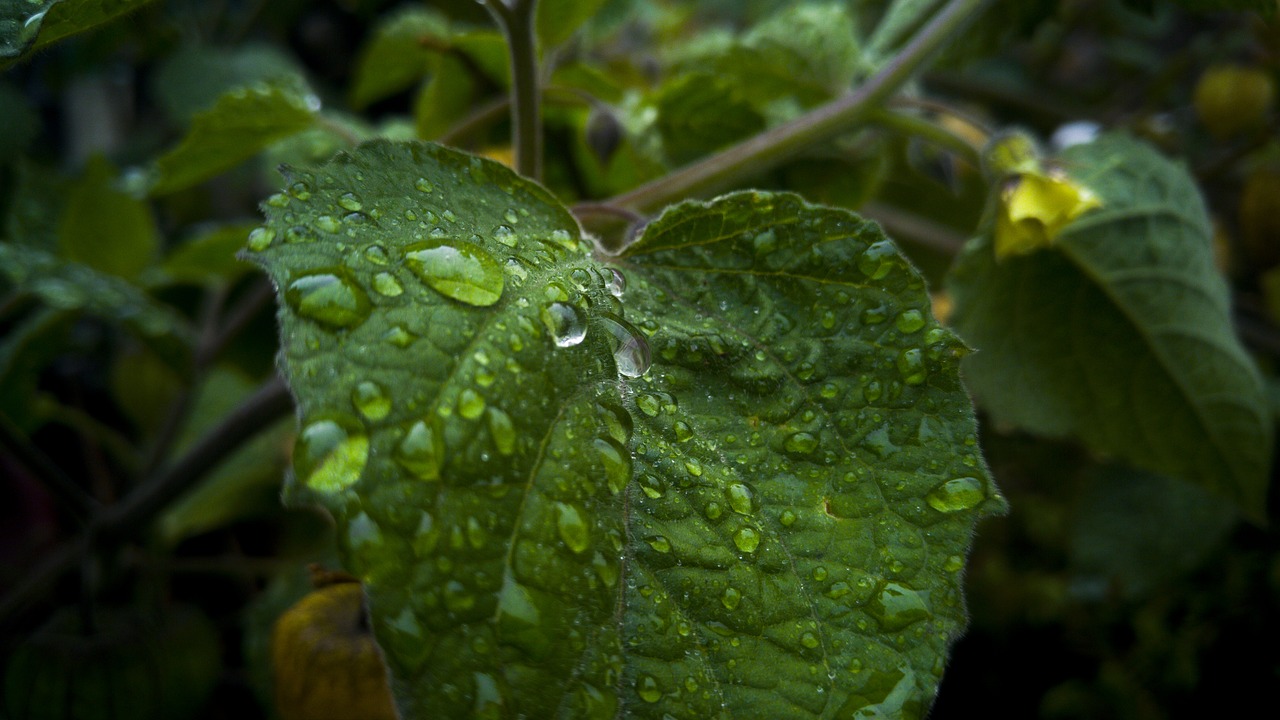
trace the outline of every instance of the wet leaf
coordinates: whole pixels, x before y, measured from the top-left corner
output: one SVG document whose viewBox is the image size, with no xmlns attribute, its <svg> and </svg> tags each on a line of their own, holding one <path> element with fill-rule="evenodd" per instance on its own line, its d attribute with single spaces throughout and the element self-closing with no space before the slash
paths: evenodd
<svg viewBox="0 0 1280 720">
<path fill-rule="evenodd" d="M 707 718 L 754 715 L 779 719 L 876 713 L 921 717 L 931 702 L 950 643 L 966 623 L 959 579 L 976 519 L 1004 507 L 976 448 L 975 423 L 957 372 L 962 344 L 930 318 L 924 283 L 877 227 L 843 211 L 807 205 L 794 195 L 746 193 L 675 207 L 648 228 L 643 239 L 611 265 L 594 258 L 569 213 L 545 190 L 495 163 L 436 146 L 378 141 L 313 171 L 290 171 L 286 191 L 266 201 L 267 224 L 250 237 L 248 255 L 264 266 L 280 290 L 283 368 L 299 401 L 300 430 L 287 497 L 322 503 L 335 515 L 344 564 L 364 582 L 403 716 Z"/>
<path fill-rule="evenodd" d="M 1254 517 L 1262 515 L 1270 462 L 1271 423 L 1258 371 L 1232 331 L 1227 286 L 1213 264 L 1210 225 L 1196 186 L 1182 166 L 1172 163 L 1147 146 L 1115 134 L 1065 151 L 1061 161 L 1102 200 L 1103 206 L 1065 226 L 1051 250 L 996 261 L 990 234 L 971 241 L 957 262 L 949 283 L 956 304 L 954 326 L 979 351 L 965 360 L 966 379 L 998 420 L 1051 436 L 1076 435 L 1097 451 L 1117 455 L 1143 468 L 1196 482 L 1232 498 Z"/>
<path fill-rule="evenodd" d="M 11 0 L 0 5 L 0 66 L 5 59 L 17 58 L 68 36 L 96 27 L 148 4 L 152 0 Z"/>
</svg>

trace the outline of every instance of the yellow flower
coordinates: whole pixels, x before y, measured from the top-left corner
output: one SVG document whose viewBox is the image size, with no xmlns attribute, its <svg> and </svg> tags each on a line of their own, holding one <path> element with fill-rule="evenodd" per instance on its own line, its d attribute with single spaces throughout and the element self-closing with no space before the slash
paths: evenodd
<svg viewBox="0 0 1280 720">
<path fill-rule="evenodd" d="M 1000 194 L 995 231 L 995 251 L 997 259 L 1001 260 L 1013 255 L 1026 254 L 1053 244 L 1063 228 L 1076 218 L 1090 210 L 1102 206 L 1102 200 L 1086 187 L 1070 179 L 1060 170 L 1023 172 L 1009 177 Z"/>
</svg>

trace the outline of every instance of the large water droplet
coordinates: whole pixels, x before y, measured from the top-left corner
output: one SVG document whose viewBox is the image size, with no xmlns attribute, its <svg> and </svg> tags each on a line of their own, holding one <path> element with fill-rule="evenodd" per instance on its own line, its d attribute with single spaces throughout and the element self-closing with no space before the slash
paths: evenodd
<svg viewBox="0 0 1280 720">
<path fill-rule="evenodd" d="M 753 511 L 753 493 L 749 486 L 744 483 L 731 483 L 726 489 L 726 494 L 730 506 L 734 512 L 744 515 L 750 515 Z"/>
<path fill-rule="evenodd" d="M 517 436 L 510 416 L 505 412 L 497 408 L 490 407 L 488 411 L 488 421 L 490 432 L 499 453 L 503 455 L 510 455 L 514 452 Z"/>
<path fill-rule="evenodd" d="M 461 241 L 444 241 L 435 240 L 410 244 L 405 251 L 405 265 L 425 283 L 447 297 L 475 306 L 491 306 L 500 299 L 503 291 L 505 276 L 502 266 L 495 258 L 483 249 Z"/>
<path fill-rule="evenodd" d="M 743 527 L 737 531 L 733 537 L 733 541 L 736 547 L 741 551 L 745 553 L 754 553 L 757 549 L 760 543 L 760 535 L 758 531 L 751 527 Z"/>
<path fill-rule="evenodd" d="M 618 373 L 627 377 L 640 377 L 648 371 L 651 361 L 650 349 L 647 341 L 639 329 L 620 317 L 609 312 L 600 312 L 599 323 L 607 332 Z"/>
<path fill-rule="evenodd" d="M 403 293 L 403 286 L 393 274 L 386 272 L 380 272 L 375 275 L 373 281 L 373 287 L 375 291 L 384 296 L 389 297 L 397 297 Z"/>
<path fill-rule="evenodd" d="M 335 234 L 341 231 L 342 227 L 340 221 L 332 216 L 328 215 L 321 215 L 315 219 L 315 225 L 322 231 Z"/>
<path fill-rule="evenodd" d="M 631 455 L 616 441 L 611 438 L 595 438 L 594 447 L 599 454 L 604 468 L 606 483 L 610 490 L 615 494 L 620 493 L 630 481 L 633 472 Z"/>
<path fill-rule="evenodd" d="M 459 415 L 466 419 L 476 419 L 482 414 L 485 408 L 485 400 L 479 393 L 470 388 L 466 388 L 459 393 L 457 404 Z"/>
<path fill-rule="evenodd" d="M 655 678 L 650 675 L 642 674 L 637 677 L 635 686 L 637 693 L 641 699 L 648 703 L 656 703 L 662 698 L 663 694 L 660 686 Z"/>
<path fill-rule="evenodd" d="M 390 397 L 381 385 L 373 381 L 363 381 L 358 384 L 352 392 L 352 402 L 356 409 L 367 419 L 374 421 L 384 418 L 390 411 L 392 404 Z"/>
<path fill-rule="evenodd" d="M 867 248 L 857 261 L 858 268 L 870 279 L 881 279 L 889 274 L 896 263 L 897 251 L 892 242 L 885 240 L 874 243 Z"/>
<path fill-rule="evenodd" d="M 733 610 L 737 608 L 741 600 L 741 592 L 734 587 L 730 586 L 725 589 L 721 596 L 721 602 L 724 607 L 729 610 Z"/>
<path fill-rule="evenodd" d="M 896 361 L 897 368 L 903 379 L 903 382 L 909 385 L 918 385 L 924 383 L 927 377 L 927 372 L 921 350 L 917 348 L 913 348 L 904 351 L 899 354 Z"/>
<path fill-rule="evenodd" d="M 893 582 L 885 584 L 867 606 L 868 612 L 880 622 L 882 629 L 889 631 L 896 631 L 929 617 L 932 613 L 924 595 L 905 585 Z"/>
<path fill-rule="evenodd" d="M 303 225 L 295 225 L 286 229 L 284 236 L 284 242 L 294 244 L 315 242 L 318 238 L 316 232 L 310 227 Z"/>
<path fill-rule="evenodd" d="M 813 434 L 806 432 L 800 432 L 790 435 L 784 442 L 784 450 L 789 453 L 795 455 L 808 455 L 813 453 L 817 448 L 819 444 L 818 438 Z"/>
<path fill-rule="evenodd" d="M 960 477 L 945 482 L 930 492 L 926 497 L 929 505 L 940 512 L 948 513 L 967 510 L 976 506 L 986 498 L 981 481 L 973 477 Z"/>
<path fill-rule="evenodd" d="M 619 269 L 610 267 L 609 270 L 609 276 L 606 282 L 606 287 L 610 294 L 617 298 L 621 298 L 626 288 L 627 283 L 625 276 Z"/>
<path fill-rule="evenodd" d="M 363 208 L 362 202 L 356 194 L 349 192 L 341 195 L 337 200 L 337 204 L 344 209 L 351 212 L 361 211 Z"/>
<path fill-rule="evenodd" d="M 411 425 L 394 452 L 395 461 L 418 478 L 424 480 L 435 480 L 439 478 L 443 452 L 442 444 L 435 428 L 425 420 L 419 420 Z"/>
<path fill-rule="evenodd" d="M 583 553 L 590 545 L 589 530 L 580 510 L 575 506 L 565 503 L 555 502 L 557 528 L 559 535 L 569 549 L 576 553 Z"/>
<path fill-rule="evenodd" d="M 331 328 L 350 328 L 360 324 L 368 317 L 371 307 L 367 294 L 361 288 L 338 271 L 320 271 L 298 277 L 291 281 L 285 291 L 286 302 L 300 315 Z"/>
<path fill-rule="evenodd" d="M 247 243 L 248 249 L 255 252 L 260 252 L 265 250 L 271 245 L 275 238 L 276 234 L 274 230 L 266 227 L 259 227 L 250 232 Z"/>
<path fill-rule="evenodd" d="M 897 328 L 900 331 L 908 334 L 916 332 L 923 328 L 926 322 L 923 314 L 920 310 L 914 309 L 910 309 L 899 314 L 895 322 Z"/>
<path fill-rule="evenodd" d="M 541 318 L 556 345 L 562 347 L 568 347 L 580 344 L 585 338 L 587 326 L 578 310 L 571 305 L 559 302 L 553 302 L 544 307 L 541 312 Z"/>
<path fill-rule="evenodd" d="M 318 491 L 330 493 L 340 491 L 354 485 L 359 478 L 367 462 L 369 446 L 368 438 L 354 419 L 338 418 L 327 418 L 308 423 L 300 432 L 294 447 L 293 460 L 295 474 L 306 485 Z"/>
</svg>

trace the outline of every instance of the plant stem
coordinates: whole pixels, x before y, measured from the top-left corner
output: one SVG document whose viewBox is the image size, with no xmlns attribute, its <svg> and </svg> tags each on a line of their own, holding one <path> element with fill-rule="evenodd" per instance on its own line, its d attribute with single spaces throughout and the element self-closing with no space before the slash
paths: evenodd
<svg viewBox="0 0 1280 720">
<path fill-rule="evenodd" d="M 274 376 L 253 395 L 196 443 L 183 457 L 135 489 L 121 501 L 96 513 L 89 531 L 96 540 L 111 542 L 142 532 L 150 526 L 149 520 L 193 486 L 236 448 L 288 414 L 293 408 L 292 398 L 282 379 Z M 60 577 L 76 566 L 83 556 L 83 538 L 75 538 L 64 542 L 45 555 L 44 559 L 27 573 L 21 582 L 0 601 L 0 637 L 16 624 L 16 618 L 44 595 Z"/>
<path fill-rule="evenodd" d="M 512 93 L 511 109 L 514 147 L 517 172 L 540 181 L 542 166 L 542 125 L 539 82 L 539 65 L 536 43 L 536 0 L 485 0 L 485 5 L 498 23 L 506 37 L 511 61 Z"/>
<path fill-rule="evenodd" d="M 609 200 L 606 204 L 623 206 L 639 211 L 650 211 L 674 201 L 695 195 L 713 192 L 745 177 L 771 169 L 809 147 L 845 132 L 877 108 L 920 70 L 933 54 L 949 42 L 989 4 L 992 0 L 950 0 L 946 6 L 883 68 L 850 94 L 816 109 L 794 120 L 742 142 L 714 155 Z"/>
<path fill-rule="evenodd" d="M 981 148 L 974 145 L 961 136 L 927 119 L 914 115 L 886 110 L 876 110 L 868 116 L 869 121 L 904 135 L 914 136 L 947 150 L 955 152 L 976 167 L 980 166 L 981 156 Z"/>
</svg>

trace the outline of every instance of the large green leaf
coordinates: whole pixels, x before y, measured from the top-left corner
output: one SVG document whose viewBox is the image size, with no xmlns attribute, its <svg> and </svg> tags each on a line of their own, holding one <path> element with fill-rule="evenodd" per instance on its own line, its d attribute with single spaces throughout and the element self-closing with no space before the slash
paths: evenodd
<svg viewBox="0 0 1280 720">
<path fill-rule="evenodd" d="M 418 7 L 406 7 L 380 21 L 373 31 L 371 39 L 362 51 L 356 69 L 350 92 L 352 106 L 361 108 L 407 88 L 422 78 L 430 69 L 431 60 L 437 53 L 447 51 L 450 32 L 447 18 L 433 9 Z"/>
<path fill-rule="evenodd" d="M 164 194 L 184 189 L 232 168 L 257 154 L 271 143 L 313 127 L 319 100 L 300 91 L 297 83 L 290 79 L 277 79 L 234 89 L 220 97 L 213 107 L 195 116 L 190 131 L 180 144 L 159 158 L 156 163 L 157 178 L 151 190 L 153 194 Z"/>
<path fill-rule="evenodd" d="M 309 192 L 277 195 L 265 205 L 268 222 L 249 239 L 249 254 L 266 268 L 281 293 L 282 364 L 298 400 L 301 425 L 287 496 L 321 502 L 334 514 L 345 564 L 363 580 L 403 717 L 642 717 L 921 717 L 931 703 L 950 643 L 966 623 L 959 579 L 975 521 L 1004 507 L 978 452 L 971 407 L 956 373 L 963 346 L 930 318 L 924 283 L 877 227 L 848 212 L 806 205 L 797 196 L 745 193 L 671 209 L 613 266 L 590 254 L 573 219 L 549 192 L 495 163 L 436 146 L 377 141 L 311 172 L 291 171 L 287 182 Z"/>
<path fill-rule="evenodd" d="M 0 67 L 4 59 L 15 58 L 71 35 L 93 28 L 137 9 L 152 0 L 8 0 L 0 4 Z"/>
<path fill-rule="evenodd" d="M 1184 169 L 1145 145 L 1124 136 L 1114 135 L 1065 151 L 1061 162 L 1102 199 L 1105 206 L 1067 225 L 1054 248 L 996 262 L 989 234 L 971 241 L 955 264 L 950 283 L 956 301 L 955 327 L 979 351 L 965 360 L 966 379 L 996 419 L 1049 435 L 1075 434 L 1096 450 L 1121 456 L 1146 469 L 1193 480 L 1233 498 L 1257 518 L 1263 511 L 1270 462 L 1271 422 L 1259 373 L 1232 332 L 1227 285 L 1213 264 L 1209 221 L 1195 184 Z"/>
</svg>

